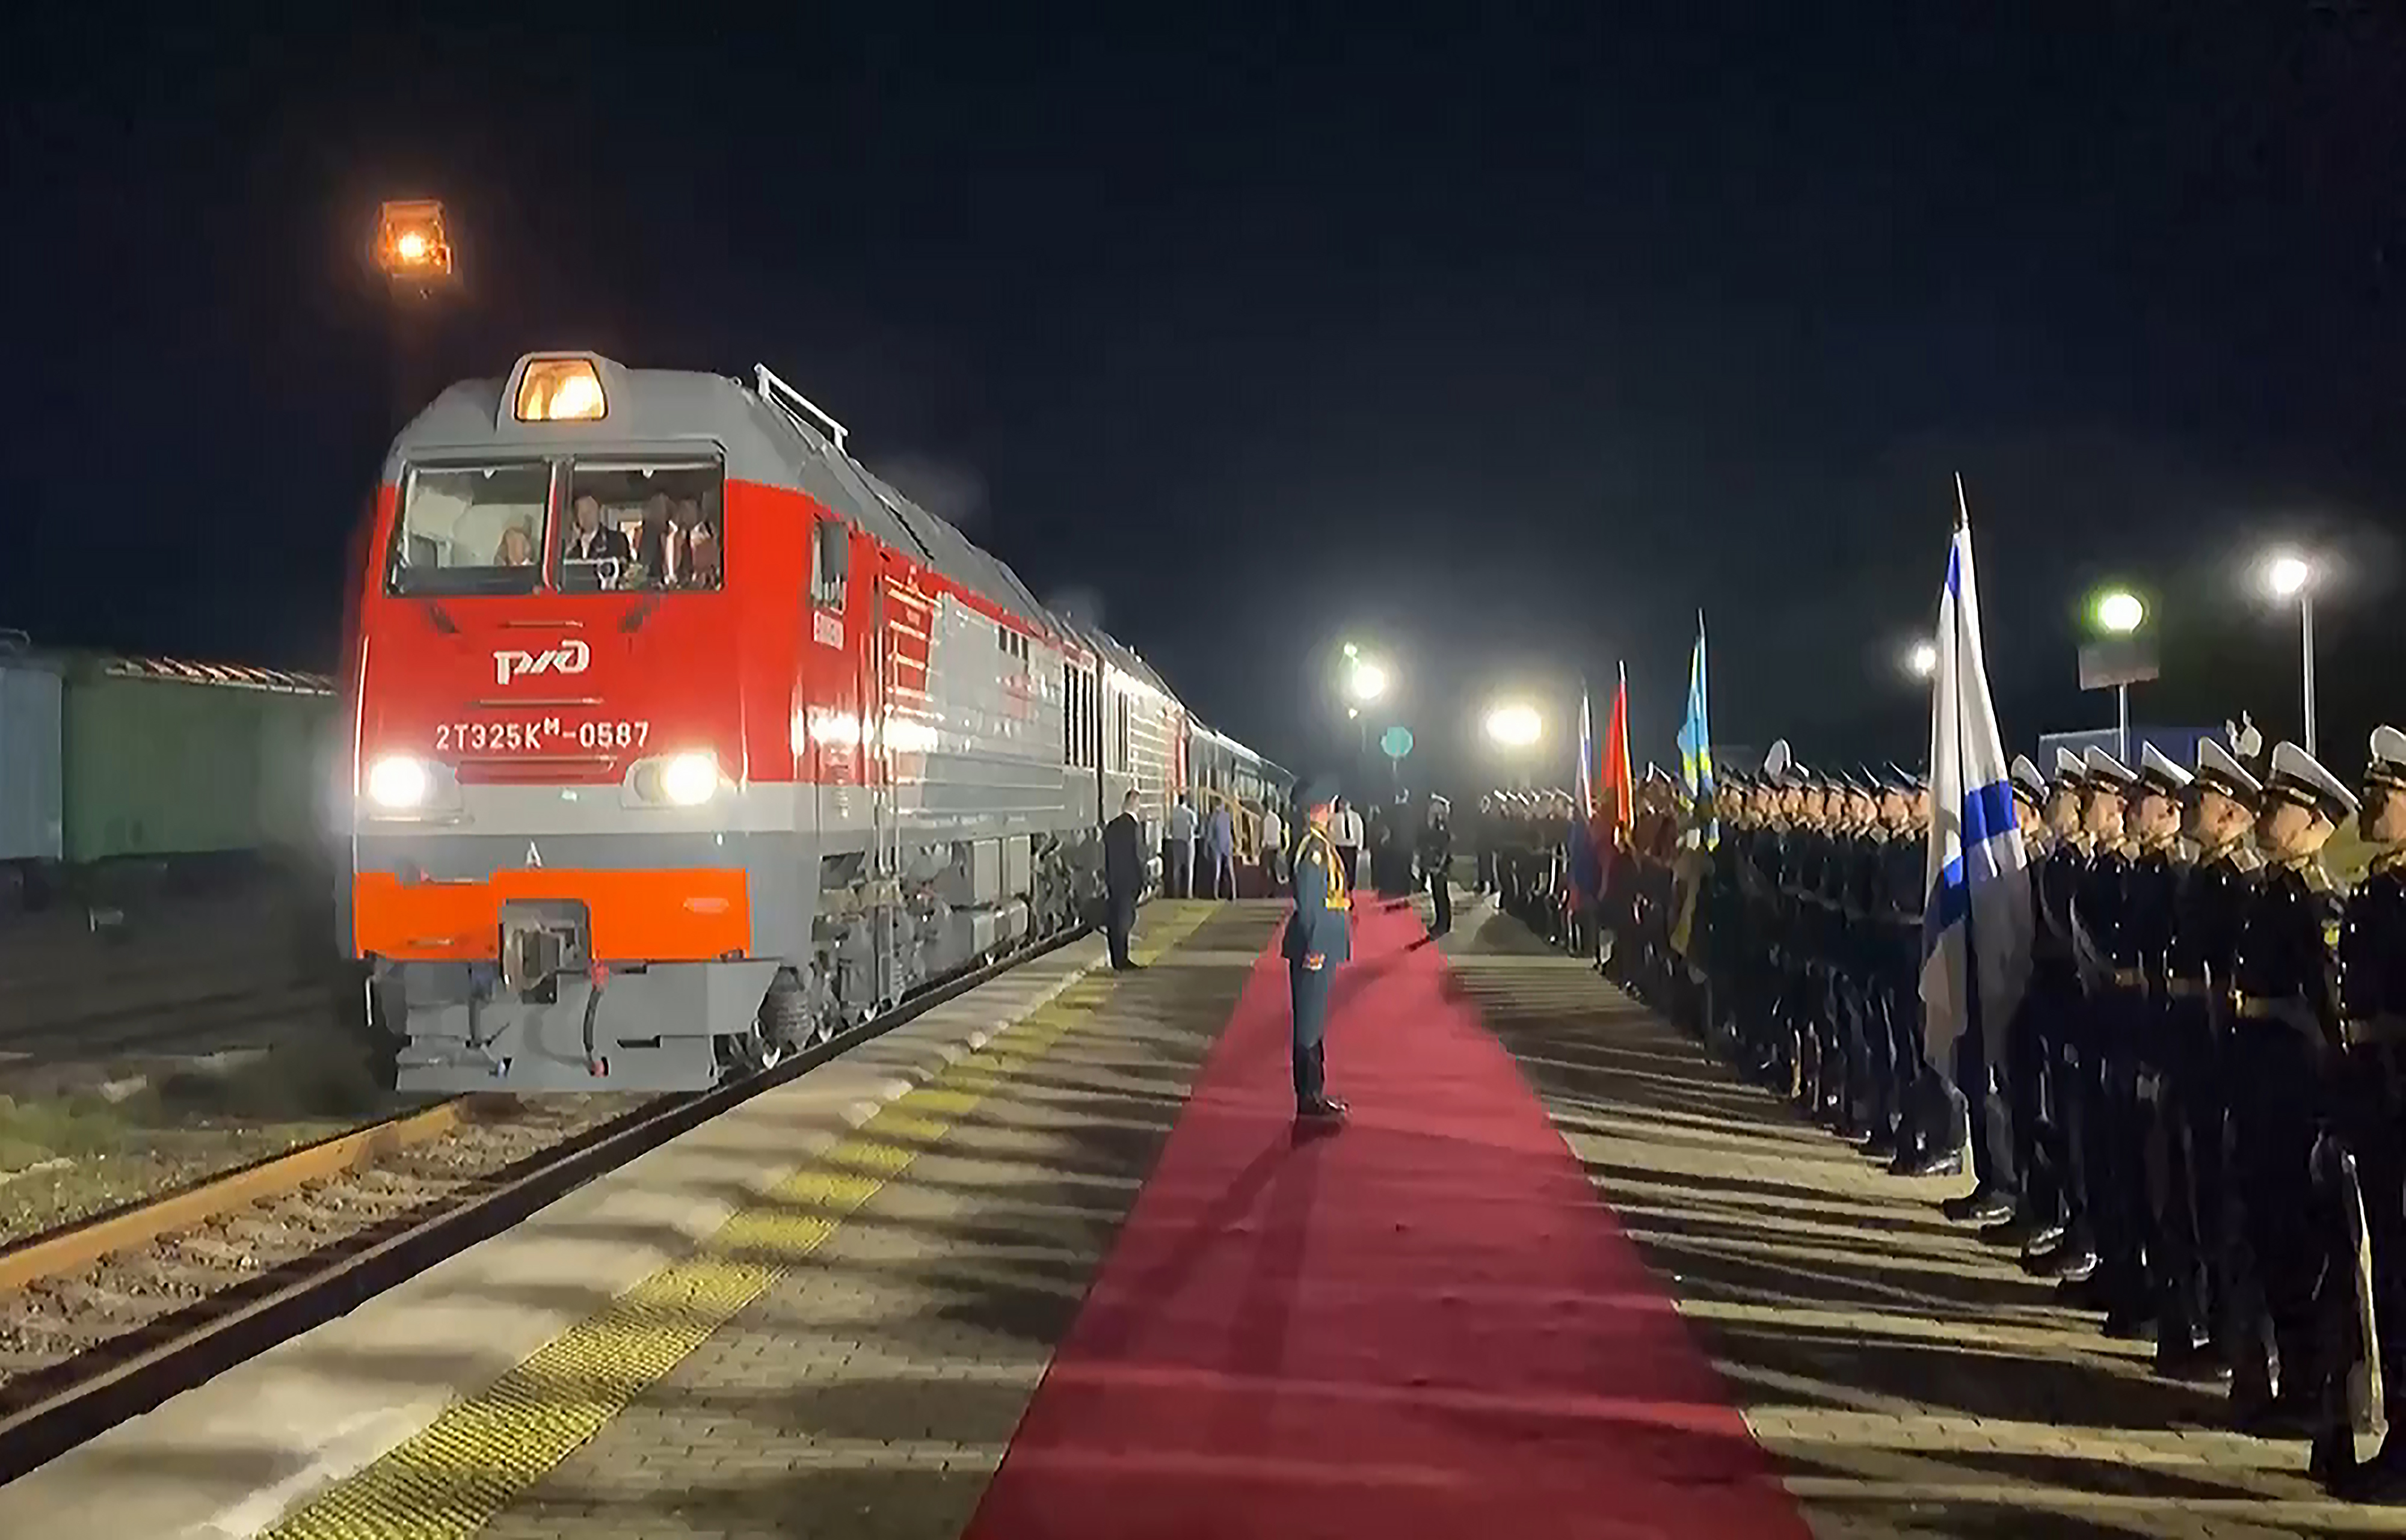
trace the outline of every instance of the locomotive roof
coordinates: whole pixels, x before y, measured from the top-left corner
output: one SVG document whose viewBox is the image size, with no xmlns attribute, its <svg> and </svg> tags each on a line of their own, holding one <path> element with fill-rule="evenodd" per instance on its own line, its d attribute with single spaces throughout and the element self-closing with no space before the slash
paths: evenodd
<svg viewBox="0 0 2406 1540">
<path fill-rule="evenodd" d="M 1063 625 L 1083 640 L 1105 662 L 1174 700 L 1175 694 L 1153 668 L 1133 649 L 1097 627 L 1073 623 L 1056 618 L 1056 623 Z"/>
<path fill-rule="evenodd" d="M 949 522 L 909 499 L 852 458 L 820 427 L 733 379 L 701 372 L 627 368 L 599 355 L 562 350 L 529 356 L 546 359 L 582 358 L 593 363 L 609 405 L 602 421 L 520 422 L 507 407 L 511 385 L 526 360 L 508 378 L 462 382 L 446 389 L 395 439 L 384 473 L 396 482 L 405 459 L 514 450 L 554 455 L 587 444 L 609 452 L 672 453 L 708 444 L 722 450 L 729 476 L 800 491 L 896 550 L 912 554 L 941 576 L 1006 611 L 1065 635 L 1082 635 L 1040 603 L 1006 563 L 975 544 Z"/>
</svg>

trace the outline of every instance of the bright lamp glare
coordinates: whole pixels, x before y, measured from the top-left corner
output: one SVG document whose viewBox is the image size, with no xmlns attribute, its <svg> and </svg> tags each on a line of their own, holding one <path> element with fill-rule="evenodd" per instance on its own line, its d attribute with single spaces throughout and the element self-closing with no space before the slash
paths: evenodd
<svg viewBox="0 0 2406 1540">
<path fill-rule="evenodd" d="M 1917 675 L 1926 677 L 1933 674 L 1938 662 L 1938 654 L 1934 644 L 1929 642 L 1914 643 L 1907 654 L 1906 664 L 1911 672 Z"/>
<path fill-rule="evenodd" d="M 424 804 L 430 788 L 430 779 L 425 766 L 416 759 L 403 756 L 391 756 L 377 760 L 370 768 L 366 784 L 369 799 L 380 807 L 396 812 L 413 809 Z"/>
<path fill-rule="evenodd" d="M 2136 596 L 2126 591 L 2115 591 L 2102 597 L 2096 605 L 2096 620 L 2101 628 L 2110 632 L 2126 634 L 2136 630 L 2144 621 L 2145 613 L 2142 602 Z"/>
<path fill-rule="evenodd" d="M 1535 710 L 1524 705 L 1498 706 L 1488 714 L 1485 729 L 1490 737 L 1500 745 L 1512 748 L 1525 747 L 1536 742 L 1542 732 L 1541 720 Z"/>
<path fill-rule="evenodd" d="M 1352 672 L 1349 684 L 1350 692 L 1360 701 L 1375 700 L 1385 693 L 1389 681 L 1385 670 L 1376 663 L 1364 661 L 1356 663 Z"/>
<path fill-rule="evenodd" d="M 670 802 L 682 806 L 697 806 L 710 799 L 718 787 L 718 772 L 715 760 L 706 754 L 688 753 L 675 756 L 663 767 L 660 776 L 660 789 Z"/>
<path fill-rule="evenodd" d="M 2306 560 L 2295 554 L 2282 553 L 2271 558 L 2265 567 L 2265 580 L 2274 595 L 2285 599 L 2296 596 L 2308 585 L 2313 575 L 2312 568 Z"/>
</svg>

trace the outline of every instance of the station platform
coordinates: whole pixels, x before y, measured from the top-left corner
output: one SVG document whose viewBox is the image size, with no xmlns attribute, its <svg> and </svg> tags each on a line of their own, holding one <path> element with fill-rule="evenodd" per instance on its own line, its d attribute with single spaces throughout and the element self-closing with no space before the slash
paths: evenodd
<svg viewBox="0 0 2406 1540">
<path fill-rule="evenodd" d="M 1329 1074 L 1354 1114 L 1334 1132 L 1293 1123 L 1277 902 L 1156 904 L 1143 914 L 1136 974 L 1111 974 L 1091 940 L 1031 963 L 594 1182 L 514 1230 L 0 1489 L 0 1534 L 170 1536 L 1079 1536 L 2294 1534 L 2406 1529 L 2387 1513 L 2322 1503 L 2303 1475 L 2303 1448 L 2223 1434 L 2208 1395 L 2150 1378 L 2144 1345 L 2115 1344 L 1936 1208 L 1955 1186 L 1891 1180 L 1745 1083 L 1589 969 L 1465 897 L 1453 934 L 1431 945 L 1415 912 L 1364 898 L 1330 1024 Z"/>
</svg>

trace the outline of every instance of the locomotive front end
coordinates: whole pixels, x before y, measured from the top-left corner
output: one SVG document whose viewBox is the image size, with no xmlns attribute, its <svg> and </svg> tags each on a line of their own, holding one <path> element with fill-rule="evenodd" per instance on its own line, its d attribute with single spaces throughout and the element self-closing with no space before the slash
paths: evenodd
<svg viewBox="0 0 2406 1540">
<path fill-rule="evenodd" d="M 410 1092 L 696 1089 L 722 1078 L 731 1044 L 752 1040 L 782 969 L 759 925 L 781 908 L 807 830 L 790 778 L 753 775 L 744 738 L 746 709 L 738 586 L 730 584 L 726 536 L 729 483 L 722 445 L 626 409 L 630 383 L 603 360 L 573 355 L 523 360 L 501 389 L 454 388 L 403 435 L 388 466 L 367 560 L 356 643 L 349 926 L 355 954 L 371 961 L 370 1010 L 397 1041 L 396 1082 Z"/>
</svg>

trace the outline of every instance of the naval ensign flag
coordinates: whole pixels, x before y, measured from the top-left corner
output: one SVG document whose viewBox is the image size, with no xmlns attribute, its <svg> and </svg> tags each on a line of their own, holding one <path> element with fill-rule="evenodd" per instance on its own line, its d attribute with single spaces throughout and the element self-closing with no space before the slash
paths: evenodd
<svg viewBox="0 0 2406 1540">
<path fill-rule="evenodd" d="M 2029 973 L 2033 919 L 2027 851 L 2011 797 L 2009 760 L 2003 745 L 1985 669 L 1968 518 L 1955 530 L 1935 641 L 1931 756 L 1931 803 L 1921 979 L 1926 1049 L 1932 1067 L 1951 1074 L 1956 1042 L 1968 1031 L 1978 1031 L 1986 1058 L 1996 1064 Z"/>
</svg>

